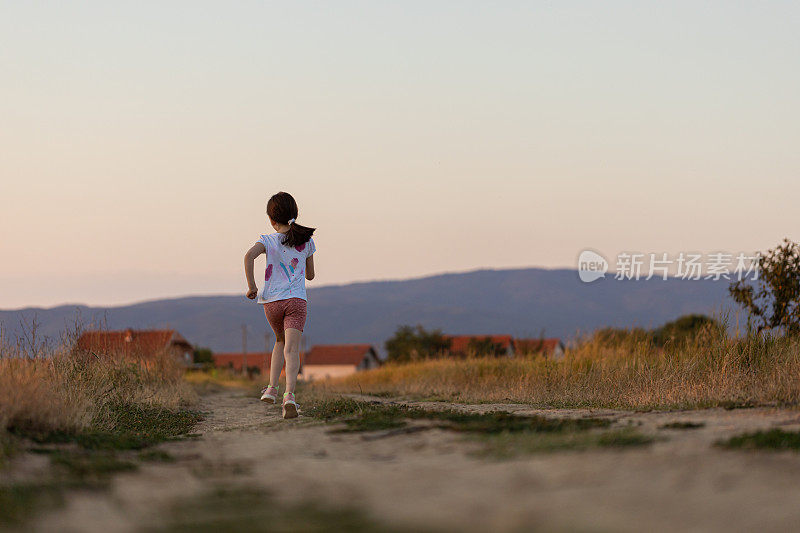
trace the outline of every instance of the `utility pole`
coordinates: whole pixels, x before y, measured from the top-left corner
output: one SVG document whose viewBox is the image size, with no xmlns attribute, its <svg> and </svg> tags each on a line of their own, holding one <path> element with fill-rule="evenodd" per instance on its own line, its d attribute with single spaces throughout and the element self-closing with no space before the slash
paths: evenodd
<svg viewBox="0 0 800 533">
<path fill-rule="evenodd" d="M 246 376 L 247 374 L 247 328 L 246 324 L 242 324 L 241 329 L 242 327 L 242 341 L 243 363 L 243 371 Z"/>
</svg>

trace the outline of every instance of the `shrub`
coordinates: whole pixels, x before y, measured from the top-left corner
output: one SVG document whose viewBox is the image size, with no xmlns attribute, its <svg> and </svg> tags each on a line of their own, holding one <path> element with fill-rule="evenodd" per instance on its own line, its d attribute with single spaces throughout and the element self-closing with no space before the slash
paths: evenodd
<svg viewBox="0 0 800 533">
<path fill-rule="evenodd" d="M 409 326 L 400 326 L 393 337 L 386 341 L 385 345 L 389 361 L 400 362 L 423 359 L 437 356 L 449 349 L 451 341 L 443 336 L 440 330 L 427 331 L 419 324 L 415 327 Z"/>
<path fill-rule="evenodd" d="M 116 416 L 115 406 L 128 405 L 148 406 L 175 410 L 194 401 L 196 396 L 190 385 L 182 380 L 184 370 L 170 353 L 159 354 L 140 364 L 122 356 L 98 355 L 71 350 L 69 346 L 63 346 L 50 351 L 31 354 L 0 346 L 0 431 L 11 428 L 25 432 L 76 432 L 92 426 L 103 426 L 108 421 L 104 418 Z"/>
<path fill-rule="evenodd" d="M 788 334 L 800 334 L 800 244 L 785 239 L 782 244 L 770 250 L 758 260 L 759 271 L 757 279 L 735 281 L 729 288 L 732 298 L 748 312 L 748 325 L 756 328 L 757 332 L 773 330 Z"/>
</svg>

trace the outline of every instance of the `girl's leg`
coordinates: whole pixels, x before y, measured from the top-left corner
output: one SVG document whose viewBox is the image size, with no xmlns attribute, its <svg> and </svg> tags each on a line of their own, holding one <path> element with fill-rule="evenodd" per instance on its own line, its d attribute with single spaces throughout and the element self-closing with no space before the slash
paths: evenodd
<svg viewBox="0 0 800 533">
<path fill-rule="evenodd" d="M 299 329 L 287 328 L 285 331 L 285 345 L 283 352 L 286 365 L 286 392 L 294 392 L 300 365 L 299 352 L 302 333 Z M 274 366 L 275 356 L 273 351 L 273 364 Z"/>
<path fill-rule="evenodd" d="M 279 383 L 279 379 L 284 362 L 284 356 L 285 344 L 283 336 L 284 335 L 276 336 L 277 339 L 272 352 L 270 368 L 270 378 L 269 385 L 277 387 Z"/>
<path fill-rule="evenodd" d="M 265 315 L 275 335 L 276 341 L 272 353 L 270 367 L 270 378 L 269 385 L 278 387 L 280 374 L 283 366 L 284 358 L 285 341 L 283 324 L 284 318 L 284 309 L 280 302 L 264 303 L 264 309 Z"/>
</svg>

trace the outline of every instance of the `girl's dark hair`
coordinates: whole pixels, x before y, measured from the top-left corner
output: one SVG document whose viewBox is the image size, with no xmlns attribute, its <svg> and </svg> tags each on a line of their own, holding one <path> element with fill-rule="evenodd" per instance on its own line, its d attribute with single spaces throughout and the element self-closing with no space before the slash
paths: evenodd
<svg viewBox="0 0 800 533">
<path fill-rule="evenodd" d="M 289 221 L 298 217 L 298 208 L 295 200 L 289 193 L 283 192 L 279 192 L 271 197 L 267 204 L 267 213 L 272 221 L 282 224 L 288 224 L 290 228 L 283 238 L 282 244 L 288 247 L 294 247 L 302 245 L 308 242 L 312 236 L 316 228 L 305 227 L 295 222 L 289 224 Z"/>
</svg>

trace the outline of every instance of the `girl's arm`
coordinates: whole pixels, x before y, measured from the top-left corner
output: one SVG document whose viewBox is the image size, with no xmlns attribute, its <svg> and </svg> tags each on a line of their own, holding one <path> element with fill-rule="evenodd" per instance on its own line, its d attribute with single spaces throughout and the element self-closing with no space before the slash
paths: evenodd
<svg viewBox="0 0 800 533">
<path fill-rule="evenodd" d="M 255 282 L 253 270 L 254 270 L 254 262 L 257 257 L 266 251 L 265 246 L 259 242 L 253 245 L 247 252 L 244 257 L 244 262 L 245 274 L 248 285 L 248 290 L 246 294 L 248 299 L 256 299 L 258 289 Z"/>
<path fill-rule="evenodd" d="M 307 257 L 306 262 L 306 267 L 305 271 L 307 280 L 313 280 L 315 275 L 314 268 L 313 254 L 312 256 Z"/>
</svg>

